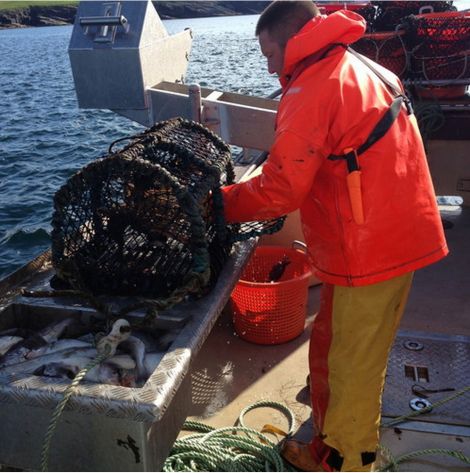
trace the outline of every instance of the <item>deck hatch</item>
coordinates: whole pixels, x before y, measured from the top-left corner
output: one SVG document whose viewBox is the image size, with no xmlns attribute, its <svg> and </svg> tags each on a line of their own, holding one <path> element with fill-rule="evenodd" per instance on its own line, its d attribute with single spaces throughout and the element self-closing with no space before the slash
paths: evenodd
<svg viewBox="0 0 470 473">
<path fill-rule="evenodd" d="M 406 378 L 413 380 L 416 382 L 427 383 L 429 382 L 429 371 L 427 367 L 418 366 L 414 366 L 406 364 L 404 366 L 405 379 Z"/>
</svg>

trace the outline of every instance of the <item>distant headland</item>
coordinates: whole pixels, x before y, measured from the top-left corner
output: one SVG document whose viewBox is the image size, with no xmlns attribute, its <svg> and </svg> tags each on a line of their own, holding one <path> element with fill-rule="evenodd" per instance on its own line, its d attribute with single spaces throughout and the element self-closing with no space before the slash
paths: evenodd
<svg viewBox="0 0 470 473">
<path fill-rule="evenodd" d="M 38 1 L 0 1 L 0 29 L 64 25 L 73 24 L 79 1 L 59 2 L 40 0 Z M 218 16 L 257 14 L 263 10 L 269 2 L 265 1 L 153 1 L 157 11 L 162 19 L 190 18 Z"/>
</svg>

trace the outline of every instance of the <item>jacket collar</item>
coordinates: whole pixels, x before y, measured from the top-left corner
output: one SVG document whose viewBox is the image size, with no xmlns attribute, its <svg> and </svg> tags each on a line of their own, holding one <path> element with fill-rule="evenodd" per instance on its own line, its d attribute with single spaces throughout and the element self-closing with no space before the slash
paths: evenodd
<svg viewBox="0 0 470 473">
<path fill-rule="evenodd" d="M 328 16 L 317 16 L 310 21 L 294 36 L 287 42 L 284 59 L 284 66 L 280 79 L 281 85 L 285 86 L 299 64 L 308 57 L 322 52 L 332 44 L 337 43 L 342 43 L 348 45 L 357 41 L 363 36 L 366 28 L 366 22 L 360 15 L 348 10 L 340 10 Z"/>
</svg>

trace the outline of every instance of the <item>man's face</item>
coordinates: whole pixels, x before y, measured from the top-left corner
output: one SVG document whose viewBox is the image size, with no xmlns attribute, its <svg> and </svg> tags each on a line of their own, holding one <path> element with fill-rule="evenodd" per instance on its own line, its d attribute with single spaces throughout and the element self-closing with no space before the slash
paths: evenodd
<svg viewBox="0 0 470 473">
<path fill-rule="evenodd" d="M 284 48 L 280 46 L 280 44 L 271 37 L 267 30 L 262 30 L 259 35 L 259 41 L 262 54 L 266 57 L 268 66 L 268 70 L 271 75 L 275 73 L 280 76 L 283 68 L 284 58 Z"/>
</svg>

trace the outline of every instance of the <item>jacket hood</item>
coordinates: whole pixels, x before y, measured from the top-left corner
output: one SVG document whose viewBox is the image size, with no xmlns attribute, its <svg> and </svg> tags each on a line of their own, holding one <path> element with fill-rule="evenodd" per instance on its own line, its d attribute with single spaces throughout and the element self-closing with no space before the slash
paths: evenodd
<svg viewBox="0 0 470 473">
<path fill-rule="evenodd" d="M 305 58 L 333 43 L 339 43 L 350 44 L 355 42 L 362 37 L 366 29 L 366 22 L 363 17 L 349 10 L 341 10 L 326 16 L 322 15 L 314 18 L 310 21 L 294 36 L 290 38 L 286 46 L 282 76 L 291 75 L 297 64 Z"/>
</svg>

